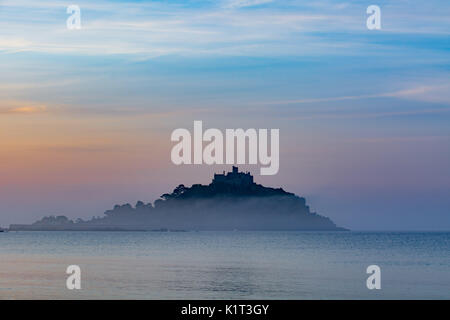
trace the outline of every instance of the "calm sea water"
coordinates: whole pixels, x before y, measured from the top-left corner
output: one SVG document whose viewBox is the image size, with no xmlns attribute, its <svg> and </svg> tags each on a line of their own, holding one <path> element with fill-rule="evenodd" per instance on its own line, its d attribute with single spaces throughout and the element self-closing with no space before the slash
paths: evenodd
<svg viewBox="0 0 450 320">
<path fill-rule="evenodd" d="M 450 299 L 450 233 L 385 233 L 341 232 L 239 232 L 16 232 L 0 233 L 0 299 L 222 299 L 445 299 Z M 82 290 L 66 290 L 66 267 L 73 264 L 80 265 Z M 381 290 L 368 290 L 366 286 L 366 267 L 373 264 L 381 266 Z"/>
</svg>

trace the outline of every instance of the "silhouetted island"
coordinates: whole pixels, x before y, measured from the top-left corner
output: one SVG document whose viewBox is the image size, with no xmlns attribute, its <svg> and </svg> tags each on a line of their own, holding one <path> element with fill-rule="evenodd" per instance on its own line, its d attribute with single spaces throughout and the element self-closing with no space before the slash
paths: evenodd
<svg viewBox="0 0 450 320">
<path fill-rule="evenodd" d="M 138 201 L 134 208 L 129 204 L 115 205 L 113 209 L 106 211 L 104 217 L 93 218 L 87 221 L 80 219 L 73 221 L 64 216 L 52 216 L 46 217 L 30 225 L 11 225 L 9 230 L 36 231 L 59 231 L 74 230 L 111 231 L 116 230 L 151 231 L 214 230 L 317 230 L 336 231 L 347 230 L 337 226 L 328 218 L 310 211 L 304 198 L 285 191 L 281 188 L 270 188 L 255 183 L 250 173 L 239 172 L 237 167 L 233 167 L 231 172 L 220 174 L 215 174 L 212 182 L 208 185 L 195 184 L 190 187 L 186 187 L 182 184 L 175 188 L 172 193 L 163 194 L 160 199 L 148 204 Z"/>
</svg>

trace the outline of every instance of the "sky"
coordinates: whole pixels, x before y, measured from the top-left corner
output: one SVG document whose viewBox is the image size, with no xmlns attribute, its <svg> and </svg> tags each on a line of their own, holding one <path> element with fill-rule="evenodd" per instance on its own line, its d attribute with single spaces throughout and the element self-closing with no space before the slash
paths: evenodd
<svg viewBox="0 0 450 320">
<path fill-rule="evenodd" d="M 339 225 L 355 230 L 450 230 L 450 14 L 449 1 L 280 1 L 276 0 L 114 1 L 0 1 L 0 227 L 14 223 L 30 223 L 46 215 L 65 215 L 71 218 L 99 216 L 118 203 L 151 202 L 180 184 L 209 183 L 213 174 L 231 168 L 218 165 L 174 165 L 170 159 L 170 133 L 177 128 L 193 129 L 193 120 L 202 120 L 204 128 L 278 128 L 280 132 L 280 170 L 276 176 L 259 176 L 259 166 L 242 166 L 254 174 L 257 183 L 284 189 L 305 197 L 312 210 L 329 217 Z M 370 30 L 366 27 L 367 7 L 374 4 L 381 8 L 381 30 Z M 66 25 L 69 4 L 77 4 L 81 10 L 81 30 L 69 30 Z"/>
</svg>

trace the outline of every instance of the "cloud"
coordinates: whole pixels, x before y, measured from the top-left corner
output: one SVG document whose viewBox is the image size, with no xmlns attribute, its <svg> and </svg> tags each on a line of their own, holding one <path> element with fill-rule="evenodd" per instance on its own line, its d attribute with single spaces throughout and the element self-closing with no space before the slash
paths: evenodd
<svg viewBox="0 0 450 320">
<path fill-rule="evenodd" d="M 226 8 L 238 8 L 255 6 L 272 2 L 274 0 L 229 0 L 231 1 L 227 1 L 224 6 Z"/>
<path fill-rule="evenodd" d="M 329 114 L 321 114 L 302 116 L 290 116 L 290 118 L 301 119 L 305 120 L 306 119 L 362 119 L 390 117 L 403 116 L 419 115 L 428 114 L 446 114 L 450 112 L 450 108 L 442 108 L 432 109 L 426 108 L 428 109 L 416 110 L 401 111 L 385 112 L 380 112 L 358 113 L 349 113 L 341 114 L 337 113 Z"/>
<path fill-rule="evenodd" d="M 342 41 L 323 42 L 320 38 L 306 33 L 316 30 L 321 30 L 319 26 L 327 21 L 336 21 L 336 18 L 319 15 L 294 14 L 270 12 L 257 14 L 248 12 L 237 14 L 230 12 L 193 12 L 155 17 L 149 17 L 149 21 L 119 17 L 108 19 L 101 17 L 82 22 L 82 30 L 66 30 L 63 22 L 57 25 L 44 23 L 38 27 L 14 22 L 2 23 L 0 18 L 0 29 L 14 29 L 15 33 L 3 34 L 0 44 L 0 52 L 12 53 L 21 52 L 31 52 L 61 54 L 70 54 L 107 55 L 111 54 L 144 55 L 154 57 L 173 54 L 222 56 L 231 55 L 273 56 L 280 55 L 300 55 L 339 51 L 346 52 L 353 43 L 347 43 L 343 48 Z M 296 35 L 296 41 L 289 40 Z"/>
<path fill-rule="evenodd" d="M 47 107 L 44 105 L 38 105 L 34 103 L 30 102 L 24 102 L 20 101 L 20 102 L 15 101 L 13 102 L 0 102 L 0 115 L 3 114 L 3 115 L 10 114 L 29 114 L 42 113 L 47 111 Z"/>
<path fill-rule="evenodd" d="M 17 0 L 3 2 L 0 14 L 0 51 L 13 52 L 40 52 L 51 53 L 147 55 L 151 57 L 174 54 L 196 55 L 248 55 L 261 56 L 326 54 L 341 53 L 353 55 L 360 53 L 375 53 L 383 49 L 396 49 L 395 44 L 390 43 L 371 42 L 365 38 L 361 41 L 361 34 L 366 37 L 363 11 L 361 5 L 333 5 L 326 1 L 318 1 L 313 4 L 303 4 L 290 1 L 286 3 L 269 0 L 231 0 L 215 4 L 211 2 L 197 6 L 188 2 L 182 5 L 168 2 L 136 3 L 131 2 L 81 1 L 77 2 L 82 12 L 81 30 L 66 30 L 66 15 L 64 3 L 52 1 L 31 1 Z M 438 16 L 425 18 L 413 11 L 406 19 L 389 18 L 390 23 L 383 24 L 385 34 L 399 32 L 419 33 L 425 30 L 429 33 L 448 33 L 448 24 Z M 271 8 L 262 7 L 257 10 L 226 10 L 232 8 L 242 8 L 256 6 L 272 2 Z M 395 10 L 382 13 L 386 20 L 389 12 L 408 12 L 408 8 L 398 4 Z M 403 21 L 418 21 L 423 21 L 412 28 L 405 28 Z M 22 14 L 17 17 L 17 9 L 21 9 Z M 342 34 L 350 34 L 343 39 Z"/>
<path fill-rule="evenodd" d="M 450 103 L 450 83 L 443 83 L 445 84 L 433 85 L 423 85 L 408 89 L 402 90 L 395 92 L 386 94 L 385 97 L 391 97 L 407 99 L 413 99 L 419 101 L 441 103 Z"/>
<path fill-rule="evenodd" d="M 330 102 L 350 100 L 354 100 L 378 98 L 396 98 L 413 99 L 422 101 L 437 102 L 445 102 L 450 103 L 450 94 L 444 94 L 450 91 L 450 83 L 446 84 L 440 85 L 423 85 L 407 89 L 390 92 L 371 94 L 347 96 L 343 96 L 320 98 L 309 98 L 289 100 L 268 101 L 251 103 L 251 104 L 266 105 L 277 105 L 296 104 L 313 103 Z"/>
</svg>

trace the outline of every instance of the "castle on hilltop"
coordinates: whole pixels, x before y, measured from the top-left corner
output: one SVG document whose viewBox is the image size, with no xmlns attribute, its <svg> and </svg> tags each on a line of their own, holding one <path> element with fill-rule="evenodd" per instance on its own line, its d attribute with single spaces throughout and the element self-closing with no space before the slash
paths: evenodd
<svg viewBox="0 0 450 320">
<path fill-rule="evenodd" d="M 335 231 L 346 230 L 337 226 L 328 218 L 311 211 L 304 198 L 285 191 L 281 188 L 271 188 L 255 183 L 252 175 L 248 172 L 239 172 L 239 168 L 233 166 L 231 172 L 216 174 L 209 185 L 194 184 L 190 187 L 186 187 L 182 184 L 178 185 L 171 193 L 166 193 L 152 203 L 145 203 L 138 201 L 134 207 L 128 203 L 121 205 L 115 205 L 113 209 L 105 211 L 104 217 L 94 217 L 90 220 L 81 220 L 73 221 L 64 216 L 56 216 L 45 217 L 31 225 L 10 225 L 9 230 L 20 231 L 131 231 L 206 230 L 212 231 L 221 230 L 248 230 L 252 231 L 261 230 L 320 230 Z"/>
<path fill-rule="evenodd" d="M 219 184 L 240 185 L 251 185 L 255 182 L 253 181 L 253 177 L 249 172 L 243 173 L 245 172 L 240 172 L 238 171 L 238 167 L 233 166 L 231 172 L 226 173 L 223 170 L 223 174 L 214 174 L 214 178 L 212 182 L 212 184 Z"/>
</svg>

